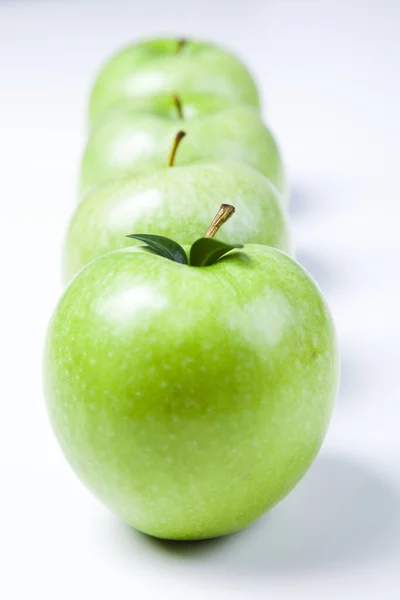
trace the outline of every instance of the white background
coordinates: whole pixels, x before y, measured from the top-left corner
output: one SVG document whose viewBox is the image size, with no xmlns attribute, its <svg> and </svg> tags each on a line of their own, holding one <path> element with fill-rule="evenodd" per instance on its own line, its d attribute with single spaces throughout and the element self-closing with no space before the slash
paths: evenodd
<svg viewBox="0 0 400 600">
<path fill-rule="evenodd" d="M 398 1 L 234 1 L 146 0 L 125 2 L 0 2 L 0 347 L 1 353 L 0 468 L 0 597 L 8 600 L 31 598 L 81 599 L 242 599 L 396 600 L 400 597 L 400 534 L 399 345 L 400 83 L 400 5 Z M 316 278 L 330 302 L 337 325 L 342 354 L 342 384 L 335 415 L 322 453 L 302 483 L 280 506 L 240 535 L 200 544 L 159 543 L 129 529 L 99 505 L 70 472 L 49 429 L 41 392 L 41 355 L 45 326 L 61 290 L 59 275 L 60 244 L 67 220 L 75 205 L 77 164 L 84 139 L 86 97 L 92 76 L 101 61 L 122 44 L 140 36 L 160 33 L 204 36 L 226 44 L 246 59 L 259 81 L 265 101 L 265 115 L 281 142 L 290 174 L 292 190 L 291 216 L 298 247 L 298 257 Z"/>
</svg>

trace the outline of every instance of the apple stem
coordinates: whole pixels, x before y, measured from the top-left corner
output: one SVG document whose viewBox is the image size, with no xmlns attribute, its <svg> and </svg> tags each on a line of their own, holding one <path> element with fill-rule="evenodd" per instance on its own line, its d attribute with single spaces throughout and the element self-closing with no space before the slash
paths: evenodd
<svg viewBox="0 0 400 600">
<path fill-rule="evenodd" d="M 184 120 L 183 109 L 181 100 L 179 95 L 177 94 L 173 94 L 172 96 L 173 102 L 175 106 L 177 111 L 178 117 L 180 120 Z"/>
<path fill-rule="evenodd" d="M 179 130 L 174 139 L 173 145 L 171 149 L 168 162 L 168 166 L 170 167 L 174 166 L 174 163 L 177 150 L 180 143 L 183 138 L 184 136 L 185 138 L 186 132 L 181 130 Z"/>
<path fill-rule="evenodd" d="M 225 222 L 233 215 L 235 211 L 235 207 L 231 205 L 227 204 L 221 204 L 221 205 L 217 213 L 207 231 L 203 237 L 209 238 L 213 238 L 218 231 Z"/>
<path fill-rule="evenodd" d="M 187 39 L 185 38 L 179 38 L 177 39 L 176 52 L 177 54 L 180 53 L 183 48 L 186 44 L 187 43 Z"/>
</svg>

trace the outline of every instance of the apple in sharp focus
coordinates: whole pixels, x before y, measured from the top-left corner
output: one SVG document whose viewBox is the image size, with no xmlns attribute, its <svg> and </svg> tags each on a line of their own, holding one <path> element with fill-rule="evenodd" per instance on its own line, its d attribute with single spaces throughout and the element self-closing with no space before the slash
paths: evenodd
<svg viewBox="0 0 400 600">
<path fill-rule="evenodd" d="M 90 263 L 70 283 L 56 308 L 47 333 L 44 363 L 45 394 L 51 422 L 64 454 L 77 475 L 100 500 L 130 525 L 156 537 L 182 540 L 210 538 L 241 530 L 283 498 L 305 474 L 321 446 L 330 419 L 338 383 L 338 358 L 333 323 L 320 290 L 302 267 L 281 251 L 265 246 L 250 244 L 226 254 L 215 262 L 203 258 L 218 255 L 215 248 L 194 252 L 207 238 L 197 241 L 190 250 L 190 265 L 184 253 L 169 245 L 162 256 L 157 253 L 158 236 L 154 236 L 152 253 L 139 246 L 111 252 Z"/>
<path fill-rule="evenodd" d="M 101 69 L 94 83 L 89 103 L 89 121 L 91 125 L 118 103 L 127 99 L 153 96 L 162 93 L 187 93 L 214 94 L 236 102 L 259 107 L 259 97 L 254 81 L 248 70 L 238 58 L 226 50 L 214 44 L 195 40 L 175 38 L 160 38 L 132 44 L 112 56 Z"/>
</svg>

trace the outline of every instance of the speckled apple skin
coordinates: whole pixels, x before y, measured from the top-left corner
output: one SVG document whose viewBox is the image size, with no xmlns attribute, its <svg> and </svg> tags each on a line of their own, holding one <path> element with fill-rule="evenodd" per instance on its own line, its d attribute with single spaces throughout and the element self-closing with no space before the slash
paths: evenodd
<svg viewBox="0 0 400 600">
<path fill-rule="evenodd" d="M 187 93 L 214 94 L 237 102 L 259 107 L 259 98 L 257 89 L 252 77 L 247 69 L 239 59 L 225 49 L 210 43 L 189 40 L 177 53 L 177 38 L 160 38 L 162 39 L 148 40 L 130 45 L 117 53 L 102 67 L 94 83 L 89 103 L 89 122 L 93 123 L 119 102 L 130 98 L 147 97 L 162 93 Z"/>
<path fill-rule="evenodd" d="M 139 247 L 108 253 L 90 264 L 73 279 L 60 301 L 48 329 L 44 363 L 45 394 L 52 425 L 66 457 L 77 475 L 99 499 L 131 526 L 156 537 L 182 540 L 209 538 L 240 530 L 273 506 L 293 488 L 311 464 L 322 443 L 332 411 L 338 383 L 338 360 L 333 324 L 322 295 L 309 275 L 288 256 L 272 248 L 250 245 L 223 258 L 213 266 L 198 268 L 179 264 L 146 252 Z"/>
<path fill-rule="evenodd" d="M 236 206 L 236 218 L 229 220 L 218 234 L 218 238 L 229 243 L 259 243 L 272 246 L 291 253 L 291 243 L 286 214 L 280 203 L 280 196 L 267 178 L 245 165 L 227 162 L 160 169 L 150 174 L 107 183 L 94 189 L 78 206 L 68 227 L 63 254 L 63 279 L 66 284 L 76 272 L 91 261 L 104 253 L 139 243 L 125 236 L 132 233 L 157 233 L 171 238 L 183 245 L 189 245 L 204 234 L 222 202 Z"/>
<path fill-rule="evenodd" d="M 147 172 L 167 166 L 170 150 L 177 132 L 182 128 L 187 134 L 180 144 L 175 159 L 175 165 L 185 165 L 201 161 L 210 162 L 229 159 L 239 161 L 251 166 L 267 176 L 280 192 L 284 193 L 286 189 L 284 167 L 276 141 L 254 108 L 243 106 L 235 106 L 190 119 L 181 121 L 128 109 L 113 112 L 90 134 L 82 158 L 80 172 L 80 195 L 84 195 L 90 188 L 105 181 L 131 173 Z"/>
</svg>

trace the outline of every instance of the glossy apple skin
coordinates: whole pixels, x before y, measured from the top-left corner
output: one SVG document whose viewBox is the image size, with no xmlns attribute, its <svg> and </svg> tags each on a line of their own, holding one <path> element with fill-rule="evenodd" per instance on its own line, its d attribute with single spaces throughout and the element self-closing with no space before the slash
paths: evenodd
<svg viewBox="0 0 400 600">
<path fill-rule="evenodd" d="M 281 193 L 285 192 L 285 177 L 283 164 L 276 141 L 254 108 L 243 106 L 233 106 L 223 110 L 214 112 L 184 121 L 138 112 L 134 110 L 115 111 L 96 128 L 89 137 L 82 159 L 80 173 L 80 192 L 83 196 L 90 188 L 103 182 L 132 173 L 147 172 L 167 165 L 169 153 L 178 130 L 183 129 L 187 134 L 180 143 L 174 163 L 179 166 L 201 161 L 237 160 L 253 167 L 268 177 Z"/>
<path fill-rule="evenodd" d="M 252 77 L 247 69 L 237 57 L 217 45 L 199 41 L 188 41 L 177 53 L 177 38 L 161 38 L 132 44 L 115 54 L 101 69 L 94 83 L 89 102 L 89 121 L 91 125 L 119 102 L 133 98 L 147 97 L 163 93 L 170 94 L 177 93 L 214 94 L 238 103 L 243 103 L 258 107 L 260 103 L 257 89 Z"/>
<path fill-rule="evenodd" d="M 132 233 L 151 233 L 155 231 L 184 245 L 189 244 L 204 234 L 222 202 L 236 206 L 236 218 L 229 220 L 219 233 L 219 239 L 231 243 L 257 243 L 269 245 L 291 253 L 292 247 L 286 215 L 278 193 L 267 178 L 248 166 L 233 162 L 221 163 L 188 165 L 184 167 L 167 167 L 150 174 L 113 181 L 94 188 L 78 206 L 68 226 L 63 253 L 63 280 L 66 284 L 74 274 L 92 260 L 105 253 L 138 243 L 125 235 Z"/>
<path fill-rule="evenodd" d="M 223 258 L 212 266 L 200 268 L 175 263 L 136 247 L 110 253 L 92 262 L 73 279 L 59 302 L 48 329 L 44 362 L 44 380 L 48 411 L 56 436 L 72 468 L 93 493 L 128 524 L 155 537 L 183 540 L 209 538 L 238 531 L 270 509 L 292 489 L 311 464 L 322 443 L 332 411 L 338 383 L 338 360 L 333 324 L 322 295 L 309 275 L 287 255 L 266 246 L 250 245 Z"/>
</svg>

